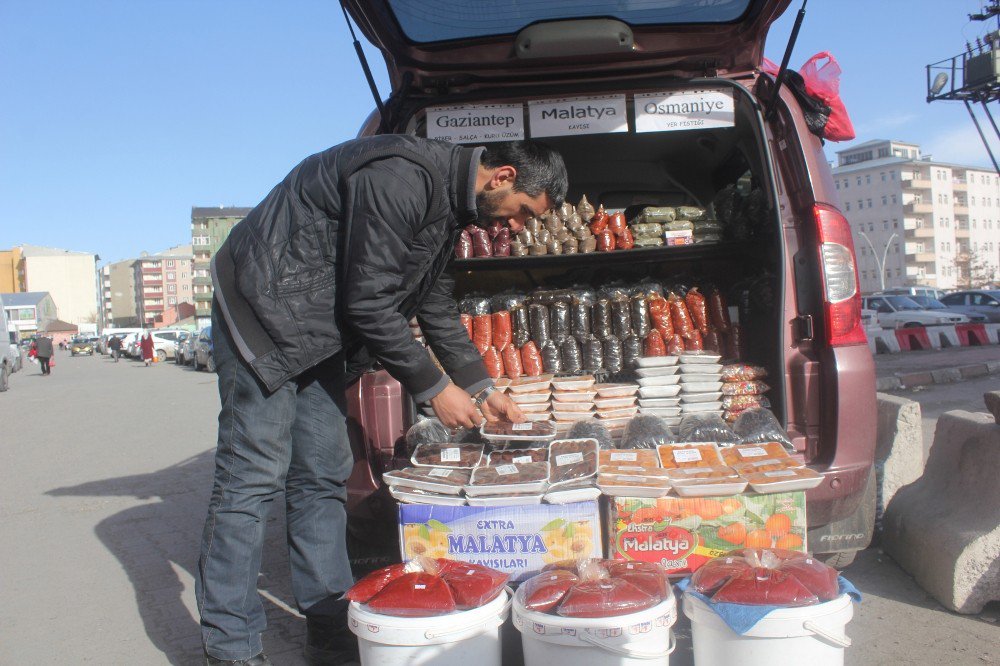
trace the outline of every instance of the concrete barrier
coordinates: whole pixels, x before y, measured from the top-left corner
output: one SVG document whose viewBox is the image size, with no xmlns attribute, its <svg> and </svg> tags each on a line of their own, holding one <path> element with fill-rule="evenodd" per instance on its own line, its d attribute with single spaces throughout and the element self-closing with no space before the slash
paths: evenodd
<svg viewBox="0 0 1000 666">
<path fill-rule="evenodd" d="M 879 524 L 885 508 L 891 501 L 899 489 L 916 481 L 924 472 L 925 457 L 923 447 L 921 408 L 918 402 L 882 393 L 877 393 L 877 434 L 875 455 L 877 490 L 876 529 L 880 529 Z"/>
<path fill-rule="evenodd" d="M 867 334 L 868 342 L 870 349 L 873 354 L 884 353 L 900 353 L 900 345 L 895 335 L 894 331 L 882 329 L 868 329 Z"/>
<path fill-rule="evenodd" d="M 895 329 L 894 333 L 898 341 L 900 347 L 902 351 L 921 350 L 926 350 L 931 348 L 931 341 L 929 336 L 925 327 L 907 327 L 909 328 Z"/>
<path fill-rule="evenodd" d="M 991 344 L 1000 344 L 1000 323 L 990 323 L 984 325 L 988 339 Z"/>
<path fill-rule="evenodd" d="M 898 490 L 887 506 L 883 520 L 882 546 L 928 592 L 947 608 L 962 613 L 979 613 L 988 602 L 1000 600 L 1000 482 L 1000 427 L 990 414 L 953 411 L 939 417 L 934 440 L 923 475 L 915 482 Z"/>
<path fill-rule="evenodd" d="M 933 345 L 936 340 L 937 343 L 936 348 L 941 348 L 960 347 L 961 343 L 954 326 L 937 326 L 929 330 Z"/>
</svg>

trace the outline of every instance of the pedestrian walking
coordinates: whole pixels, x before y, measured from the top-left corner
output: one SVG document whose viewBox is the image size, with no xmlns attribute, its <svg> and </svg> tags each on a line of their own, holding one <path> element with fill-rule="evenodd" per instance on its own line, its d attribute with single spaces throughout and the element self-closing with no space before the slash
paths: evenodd
<svg viewBox="0 0 1000 666">
<path fill-rule="evenodd" d="M 39 336 L 33 344 L 41 369 L 43 375 L 51 375 L 50 361 L 54 353 L 53 343 L 51 338 L 43 336 Z"/>
<path fill-rule="evenodd" d="M 463 226 L 501 221 L 516 234 L 528 219 L 562 203 L 568 186 L 565 165 L 556 151 L 532 142 L 493 143 L 482 149 L 394 134 L 350 141 L 305 159 L 234 229 L 213 259 L 212 339 L 221 403 L 213 493 L 203 534 L 196 587 L 207 664 L 271 664 L 261 649 L 266 617 L 256 588 L 269 503 L 284 490 L 292 583 L 297 606 L 307 619 L 306 657 L 311 663 L 336 664 L 357 660 L 357 641 L 346 625 L 346 603 L 339 598 L 353 583 L 346 550 L 346 483 L 354 462 L 347 434 L 345 387 L 377 360 L 419 402 L 428 402 L 446 427 L 477 426 L 481 419 L 523 421 L 523 414 L 510 398 L 495 389 L 460 320 L 451 279 L 444 271 Z M 408 321 L 415 316 L 444 373 L 410 333 Z"/>
<path fill-rule="evenodd" d="M 122 339 L 117 335 L 112 335 L 108 341 L 108 347 L 111 351 L 111 354 L 116 364 L 118 362 L 122 349 Z"/>
<path fill-rule="evenodd" d="M 150 333 L 146 331 L 140 340 L 140 345 L 141 357 L 146 367 L 150 366 L 153 360 L 154 354 L 155 353 L 153 340 Z"/>
</svg>

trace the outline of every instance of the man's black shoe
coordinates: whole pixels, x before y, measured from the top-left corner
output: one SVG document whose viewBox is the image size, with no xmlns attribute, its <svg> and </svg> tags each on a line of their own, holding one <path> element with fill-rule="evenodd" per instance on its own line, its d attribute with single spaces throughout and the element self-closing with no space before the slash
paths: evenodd
<svg viewBox="0 0 1000 666">
<path fill-rule="evenodd" d="M 206 654 L 205 659 L 206 666 L 272 666 L 272 663 L 265 654 L 261 653 L 251 658 L 244 660 L 228 660 L 216 658 Z"/>
<path fill-rule="evenodd" d="M 360 664 L 357 637 L 346 627 L 346 613 L 339 616 L 313 616 L 307 617 L 307 639 L 304 651 L 304 656 L 309 666 L 348 666 Z"/>
</svg>

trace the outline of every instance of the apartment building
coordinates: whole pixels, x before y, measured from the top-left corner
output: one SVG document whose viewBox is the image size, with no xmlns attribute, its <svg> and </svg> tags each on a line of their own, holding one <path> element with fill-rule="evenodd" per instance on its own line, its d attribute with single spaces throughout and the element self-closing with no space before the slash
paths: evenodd
<svg viewBox="0 0 1000 666">
<path fill-rule="evenodd" d="M 134 327 L 139 325 L 135 288 L 134 258 L 108 264 L 100 269 L 100 287 L 102 306 L 102 328 L 107 327 Z"/>
<path fill-rule="evenodd" d="M 868 293 L 891 287 L 924 285 L 944 289 L 968 288 L 995 280 L 1000 272 L 1000 179 L 994 171 L 985 168 L 938 162 L 922 155 L 918 144 L 886 140 L 874 140 L 837 152 L 838 163 L 833 172 L 840 208 L 849 221 L 853 232 L 862 292 Z"/>
<path fill-rule="evenodd" d="M 193 301 L 193 265 L 192 249 L 190 244 L 174 247 L 155 255 L 144 254 L 132 262 L 135 297 L 135 312 L 141 326 L 154 327 L 163 321 L 164 311 L 181 303 Z"/>
<path fill-rule="evenodd" d="M 0 293 L 13 293 L 23 291 L 20 281 L 19 272 L 19 264 L 21 260 L 21 250 L 18 246 L 8 250 L 0 250 Z"/>
<path fill-rule="evenodd" d="M 230 230 L 250 212 L 251 208 L 237 207 L 220 207 L 215 208 L 209 207 L 192 207 L 191 226 L 193 257 L 193 280 L 194 300 L 196 308 L 196 317 L 199 326 L 209 325 L 210 321 L 213 290 L 210 267 L 212 257 L 228 236 Z"/>
<path fill-rule="evenodd" d="M 19 247 L 21 257 L 18 263 L 18 279 L 22 292 L 48 292 L 57 306 L 57 318 L 73 324 L 96 324 L 100 311 L 98 300 L 97 267 L 98 254 L 30 245 L 23 245 Z"/>
</svg>

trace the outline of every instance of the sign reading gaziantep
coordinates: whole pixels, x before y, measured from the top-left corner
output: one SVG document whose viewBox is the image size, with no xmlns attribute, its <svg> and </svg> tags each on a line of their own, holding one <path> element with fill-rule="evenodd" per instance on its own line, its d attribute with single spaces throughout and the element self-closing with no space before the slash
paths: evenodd
<svg viewBox="0 0 1000 666">
<path fill-rule="evenodd" d="M 636 128 L 637 133 L 730 127 L 734 126 L 734 100 L 732 91 L 722 90 L 686 90 L 634 95 L 634 108 Z"/>
<path fill-rule="evenodd" d="M 486 105 L 439 107 L 429 108 L 426 112 L 426 137 L 432 139 L 441 139 L 455 143 L 492 142 L 524 139 L 523 107 L 519 104 L 513 105 Z"/>
<path fill-rule="evenodd" d="M 627 106 L 624 94 L 606 96 L 530 101 L 528 106 L 531 137 L 559 136 L 624 132 L 628 132 Z"/>
</svg>

